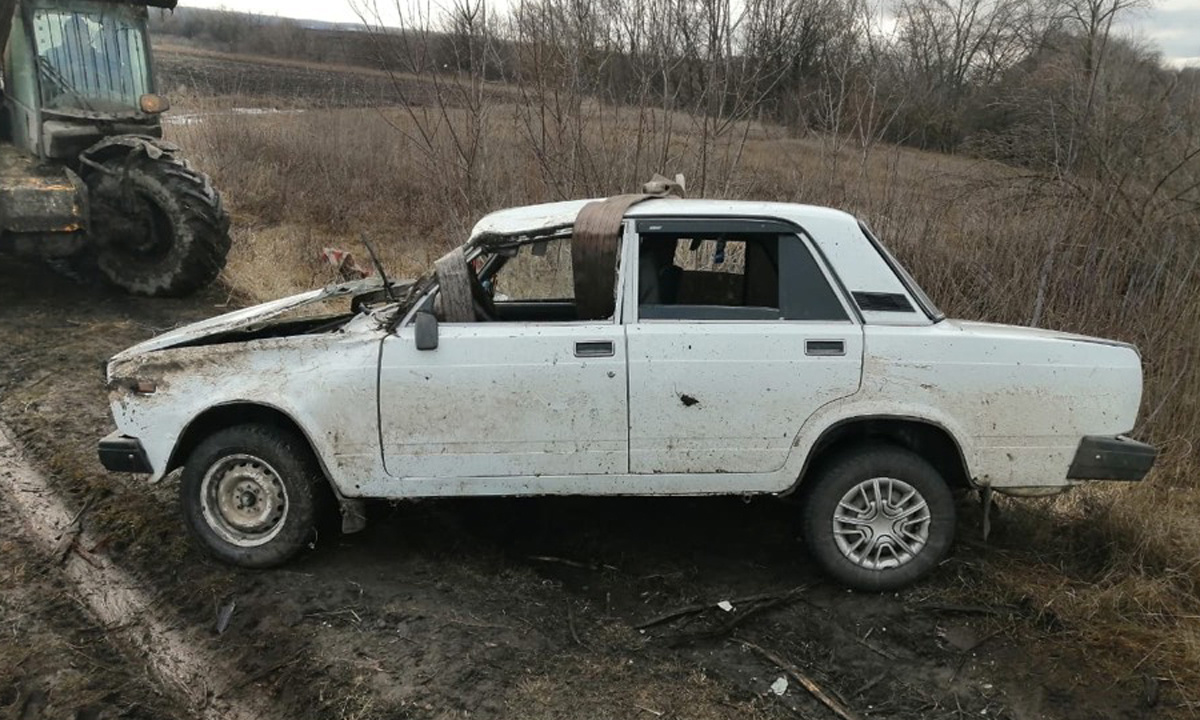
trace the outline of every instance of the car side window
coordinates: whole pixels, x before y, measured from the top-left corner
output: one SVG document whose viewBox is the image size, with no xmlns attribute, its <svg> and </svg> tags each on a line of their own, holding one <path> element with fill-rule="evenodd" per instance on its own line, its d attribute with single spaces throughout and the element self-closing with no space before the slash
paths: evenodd
<svg viewBox="0 0 1200 720">
<path fill-rule="evenodd" d="M 723 233 L 709 237 L 698 234 L 685 236 L 675 233 L 643 233 L 640 237 L 638 260 L 638 287 L 639 317 L 648 320 L 771 320 L 848 321 L 845 309 L 801 238 L 793 234 L 763 233 Z"/>
<path fill-rule="evenodd" d="M 516 249 L 514 254 L 494 276 L 490 282 L 493 298 L 497 303 L 512 302 L 538 302 L 549 301 L 572 302 L 574 298 L 574 281 L 570 241 L 555 240 L 537 244 L 524 245 Z"/>
<path fill-rule="evenodd" d="M 478 320 L 491 322 L 554 323 L 567 323 L 580 321 L 576 300 L 571 237 L 564 236 L 518 244 L 486 253 L 475 259 L 471 269 L 478 281 L 476 297 Z"/>
<path fill-rule="evenodd" d="M 846 308 L 839 299 L 813 253 L 799 236 L 793 234 L 779 235 L 781 291 L 781 301 L 785 320 L 824 322 L 849 322 L 850 318 Z"/>
</svg>

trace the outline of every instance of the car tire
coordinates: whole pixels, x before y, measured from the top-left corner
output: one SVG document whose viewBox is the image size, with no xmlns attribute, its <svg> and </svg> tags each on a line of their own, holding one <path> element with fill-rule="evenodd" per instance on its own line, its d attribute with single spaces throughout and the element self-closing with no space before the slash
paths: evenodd
<svg viewBox="0 0 1200 720">
<path fill-rule="evenodd" d="M 189 456 L 182 473 L 180 488 L 183 515 L 191 534 L 208 553 L 220 560 L 246 568 L 267 568 L 285 563 L 314 540 L 319 508 L 319 490 L 323 475 L 307 443 L 296 433 L 271 425 L 249 424 L 220 430 L 201 442 Z"/>
<path fill-rule="evenodd" d="M 918 581 L 941 563 L 949 551 L 955 535 L 956 515 L 952 491 L 936 469 L 916 453 L 891 445 L 875 444 L 857 447 L 841 453 L 819 466 L 803 492 L 803 535 L 813 557 L 830 576 L 850 588 L 874 592 L 896 590 Z"/>
</svg>

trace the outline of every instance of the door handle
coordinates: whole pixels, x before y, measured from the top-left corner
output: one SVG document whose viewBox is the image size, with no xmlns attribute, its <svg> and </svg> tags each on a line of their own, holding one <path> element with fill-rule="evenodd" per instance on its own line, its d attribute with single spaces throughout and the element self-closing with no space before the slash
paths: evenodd
<svg viewBox="0 0 1200 720">
<path fill-rule="evenodd" d="M 613 341 L 591 341 L 587 342 L 576 342 L 575 347 L 574 356 L 581 358 L 598 358 L 613 357 L 615 354 L 615 347 Z"/>
<path fill-rule="evenodd" d="M 807 356 L 845 356 L 846 350 L 844 341 L 838 340 L 810 340 L 805 342 L 805 351 Z"/>
</svg>

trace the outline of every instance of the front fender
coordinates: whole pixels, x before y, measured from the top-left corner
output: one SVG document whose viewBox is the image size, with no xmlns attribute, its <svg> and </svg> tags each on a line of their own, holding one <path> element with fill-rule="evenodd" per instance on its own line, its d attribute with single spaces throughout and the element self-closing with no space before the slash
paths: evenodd
<svg viewBox="0 0 1200 720">
<path fill-rule="evenodd" d="M 320 463 L 342 494 L 353 496 L 365 477 L 377 477 L 382 463 L 378 432 L 377 387 L 379 331 L 310 335 L 174 348 L 153 352 L 118 356 L 109 365 L 109 387 L 113 416 L 121 433 L 141 440 L 158 479 L 167 473 L 183 434 L 204 414 L 225 406 L 260 406 L 286 417 L 306 436 Z M 151 388 L 146 394 L 137 392 L 139 386 Z"/>
<path fill-rule="evenodd" d="M 165 155 L 174 155 L 180 152 L 181 148 L 172 142 L 146 135 L 119 135 L 106 138 L 88 148 L 81 153 L 81 160 L 99 164 L 116 157 L 127 155 L 143 154 L 152 159 L 156 160 L 161 158 Z"/>
</svg>

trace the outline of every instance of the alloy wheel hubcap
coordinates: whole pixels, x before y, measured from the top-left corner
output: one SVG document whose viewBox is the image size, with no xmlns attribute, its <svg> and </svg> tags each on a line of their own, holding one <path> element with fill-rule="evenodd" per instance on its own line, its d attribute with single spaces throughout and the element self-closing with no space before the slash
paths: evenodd
<svg viewBox="0 0 1200 720">
<path fill-rule="evenodd" d="M 833 529 L 836 545 L 845 557 L 858 566 L 874 571 L 899 567 L 913 560 L 923 549 L 928 542 L 931 522 L 931 515 L 926 500 L 913 486 L 895 478 L 872 478 L 856 484 L 839 501 L 833 517 Z"/>
</svg>

